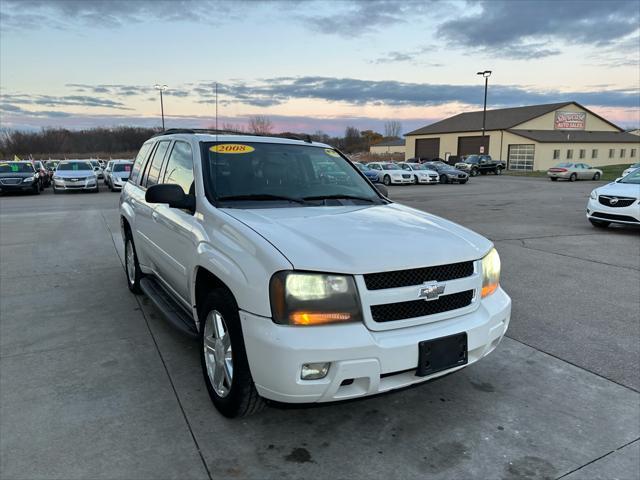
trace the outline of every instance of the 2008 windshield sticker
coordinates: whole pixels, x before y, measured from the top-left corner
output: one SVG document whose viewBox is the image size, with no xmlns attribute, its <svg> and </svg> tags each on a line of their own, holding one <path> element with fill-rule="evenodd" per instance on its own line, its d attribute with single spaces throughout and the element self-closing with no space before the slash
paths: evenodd
<svg viewBox="0 0 640 480">
<path fill-rule="evenodd" d="M 239 144 L 220 144 L 211 147 L 210 151 L 219 153 L 224 154 L 246 154 L 254 151 L 255 149 L 251 146 Z"/>
<path fill-rule="evenodd" d="M 331 149 L 324 149 L 325 153 L 330 156 L 339 158 L 340 156 L 335 150 Z"/>
</svg>

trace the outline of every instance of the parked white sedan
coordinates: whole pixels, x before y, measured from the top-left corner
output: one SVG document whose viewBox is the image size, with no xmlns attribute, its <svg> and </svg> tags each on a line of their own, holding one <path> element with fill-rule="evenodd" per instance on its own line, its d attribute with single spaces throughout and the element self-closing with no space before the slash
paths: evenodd
<svg viewBox="0 0 640 480">
<path fill-rule="evenodd" d="M 595 227 L 604 228 L 608 227 L 610 223 L 615 223 L 636 225 L 640 225 L 640 168 L 634 170 L 629 174 L 611 183 L 592 191 L 587 206 L 587 218 Z"/>
<path fill-rule="evenodd" d="M 409 184 L 413 183 L 413 175 L 405 171 L 397 164 L 390 162 L 372 162 L 367 165 L 378 173 L 378 177 L 384 185 L 399 184 Z"/>
<path fill-rule="evenodd" d="M 623 171 L 622 176 L 623 178 L 634 170 L 640 168 L 640 163 L 635 163 L 631 165 L 628 168 Z"/>
<path fill-rule="evenodd" d="M 425 166 L 421 164 L 417 163 L 403 162 L 398 163 L 402 169 L 412 174 L 414 184 L 435 184 L 439 183 L 439 176 L 438 172 L 429 169 Z"/>
</svg>

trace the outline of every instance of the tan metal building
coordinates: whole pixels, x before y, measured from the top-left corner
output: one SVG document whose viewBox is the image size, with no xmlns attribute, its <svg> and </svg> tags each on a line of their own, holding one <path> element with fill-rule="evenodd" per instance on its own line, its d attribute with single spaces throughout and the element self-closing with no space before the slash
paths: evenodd
<svg viewBox="0 0 640 480">
<path fill-rule="evenodd" d="M 370 146 L 370 153 L 379 155 L 384 154 L 405 153 L 405 139 L 395 139 L 393 140 L 386 140 L 378 143 L 374 145 Z"/>
<path fill-rule="evenodd" d="M 640 138 L 627 132 L 576 102 L 559 103 L 492 110 L 486 111 L 486 122 L 485 137 L 482 136 L 483 111 L 463 113 L 432 124 L 406 134 L 405 159 L 417 157 L 430 159 L 439 158 L 446 160 L 452 155 L 458 156 L 483 153 L 507 162 L 507 169 L 521 171 L 544 170 L 562 161 L 570 161 L 598 166 L 639 162 Z"/>
</svg>

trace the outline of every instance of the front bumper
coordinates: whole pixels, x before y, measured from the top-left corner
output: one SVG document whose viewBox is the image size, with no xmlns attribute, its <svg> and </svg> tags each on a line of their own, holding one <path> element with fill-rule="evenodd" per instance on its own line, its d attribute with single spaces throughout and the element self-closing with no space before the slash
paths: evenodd
<svg viewBox="0 0 640 480">
<path fill-rule="evenodd" d="M 296 327 L 277 325 L 270 319 L 244 312 L 240 314 L 246 349 L 252 376 L 260 395 L 272 400 L 290 403 L 328 402 L 372 395 L 427 381 L 463 368 L 457 367 L 424 377 L 417 377 L 415 373 L 418 363 L 418 342 L 466 332 L 468 337 L 468 366 L 494 350 L 507 330 L 511 313 L 511 300 L 500 287 L 494 294 L 483 300 L 475 311 L 445 320 L 411 327 L 380 331 L 371 331 L 362 323 L 308 327 Z M 302 363 L 331 362 L 327 376 L 320 380 L 300 380 Z"/>
<path fill-rule="evenodd" d="M 392 184 L 411 184 L 413 183 L 413 179 L 412 177 L 408 178 L 398 178 L 390 177 L 391 183 Z"/>
<path fill-rule="evenodd" d="M 625 207 L 612 207 L 601 204 L 597 199 L 592 199 L 590 198 L 587 205 L 586 215 L 588 219 L 590 219 L 615 223 L 635 225 L 640 225 L 640 201 L 636 201 L 632 205 Z"/>
<path fill-rule="evenodd" d="M 97 179 L 94 179 L 75 181 L 54 179 L 53 185 L 56 190 L 94 190 L 98 186 Z"/>
<path fill-rule="evenodd" d="M 439 183 L 439 178 L 435 176 L 431 176 L 421 177 L 419 175 L 418 179 L 418 183 L 421 184 L 435 184 Z"/>
<path fill-rule="evenodd" d="M 0 183 L 0 192 L 29 192 L 33 191 L 38 184 L 38 182 L 28 183 L 22 183 L 17 184 L 4 184 Z"/>
</svg>

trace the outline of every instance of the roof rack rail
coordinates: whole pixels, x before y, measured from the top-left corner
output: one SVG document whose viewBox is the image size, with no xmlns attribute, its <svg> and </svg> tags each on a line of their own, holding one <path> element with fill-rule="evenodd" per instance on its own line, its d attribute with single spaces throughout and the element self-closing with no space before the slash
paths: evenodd
<svg viewBox="0 0 640 480">
<path fill-rule="evenodd" d="M 289 139 L 303 141 L 309 143 L 314 143 L 309 135 L 301 136 L 289 133 L 275 134 L 265 134 L 245 132 L 235 130 L 225 129 L 182 128 L 172 128 L 156 133 L 153 137 L 174 134 L 190 134 L 203 133 L 212 134 L 235 135 L 266 137 L 286 138 Z"/>
</svg>

